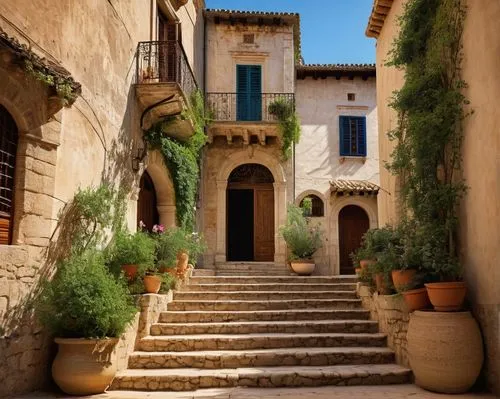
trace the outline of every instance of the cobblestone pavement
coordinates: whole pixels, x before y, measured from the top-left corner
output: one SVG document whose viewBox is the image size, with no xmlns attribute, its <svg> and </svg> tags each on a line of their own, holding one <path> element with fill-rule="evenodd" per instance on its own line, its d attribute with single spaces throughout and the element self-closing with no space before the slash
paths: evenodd
<svg viewBox="0 0 500 399">
<path fill-rule="evenodd" d="M 307 399 L 311 398 L 318 399 L 344 398 L 355 399 L 405 399 L 492 399 L 496 396 L 485 394 L 474 394 L 452 395 L 435 394 L 421 389 L 413 385 L 398 385 L 396 386 L 370 386 L 336 387 L 292 388 L 265 389 L 249 388 L 211 389 L 190 392 L 128 392 L 113 391 L 105 394 L 85 397 L 95 399 Z M 21 396 L 16 399 L 78 399 L 77 397 L 60 394 L 39 393 Z"/>
</svg>

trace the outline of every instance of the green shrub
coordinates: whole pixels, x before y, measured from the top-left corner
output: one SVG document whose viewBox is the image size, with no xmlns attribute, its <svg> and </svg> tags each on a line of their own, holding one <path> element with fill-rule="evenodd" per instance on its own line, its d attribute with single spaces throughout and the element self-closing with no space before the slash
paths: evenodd
<svg viewBox="0 0 500 399">
<path fill-rule="evenodd" d="M 109 264 L 111 269 L 115 275 L 119 275 L 122 265 L 131 264 L 138 265 L 140 270 L 143 271 L 154 268 L 155 262 L 156 241 L 145 232 L 139 231 L 133 234 L 123 232 L 117 233 L 108 248 Z"/>
<path fill-rule="evenodd" d="M 197 258 L 206 250 L 206 245 L 202 236 L 197 233 L 189 233 L 186 229 L 178 227 L 168 229 L 164 232 L 155 236 L 157 243 L 157 251 L 156 256 L 160 267 L 175 267 L 178 253 L 185 252 L 189 254 L 191 262 L 196 262 Z"/>
<path fill-rule="evenodd" d="M 102 254 L 92 251 L 79 255 L 75 255 L 61 263 L 58 271 L 52 281 L 46 282 L 37 306 L 37 312 L 42 323 L 52 331 L 57 337 L 72 338 L 90 338 L 119 337 L 133 318 L 137 310 L 133 305 L 123 280 L 114 278 L 105 266 Z"/>
<path fill-rule="evenodd" d="M 290 260 L 299 259 L 306 259 L 311 258 L 316 251 L 322 246 L 321 234 L 319 226 L 310 227 L 309 221 L 303 214 L 303 210 L 296 205 L 290 204 L 287 210 L 287 221 L 286 225 L 281 227 L 280 232 L 284 239 L 291 253 Z"/>
<path fill-rule="evenodd" d="M 286 160 L 290 158 L 293 144 L 299 142 L 301 132 L 300 121 L 296 112 L 294 101 L 281 97 L 279 97 L 270 103 L 268 107 L 269 114 L 276 116 L 277 117 L 282 138 L 282 146 L 281 150 L 283 159 Z"/>
</svg>

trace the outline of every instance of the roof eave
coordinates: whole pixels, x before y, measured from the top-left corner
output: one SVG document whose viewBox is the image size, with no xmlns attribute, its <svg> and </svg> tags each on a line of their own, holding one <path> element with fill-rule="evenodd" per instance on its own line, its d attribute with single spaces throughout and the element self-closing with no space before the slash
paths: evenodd
<svg viewBox="0 0 500 399">
<path fill-rule="evenodd" d="M 394 0 L 374 0 L 374 2 L 365 33 L 366 37 L 371 37 L 377 39 L 384 25 L 386 17 L 390 11 Z"/>
</svg>

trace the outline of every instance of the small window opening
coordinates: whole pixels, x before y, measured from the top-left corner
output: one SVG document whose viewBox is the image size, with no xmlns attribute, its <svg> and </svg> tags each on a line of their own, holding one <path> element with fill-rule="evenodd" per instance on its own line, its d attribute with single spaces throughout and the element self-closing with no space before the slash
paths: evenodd
<svg viewBox="0 0 500 399">
<path fill-rule="evenodd" d="M 243 43 L 246 44 L 253 44 L 255 39 L 255 35 L 253 34 L 244 34 L 243 37 Z"/>
<path fill-rule="evenodd" d="M 324 217 L 324 205 L 322 200 L 318 196 L 314 195 L 310 195 L 301 200 L 300 206 L 303 210 L 305 216 L 310 217 Z"/>
<path fill-rule="evenodd" d="M 355 101 L 356 95 L 355 93 L 348 93 L 347 96 L 348 101 Z"/>
</svg>

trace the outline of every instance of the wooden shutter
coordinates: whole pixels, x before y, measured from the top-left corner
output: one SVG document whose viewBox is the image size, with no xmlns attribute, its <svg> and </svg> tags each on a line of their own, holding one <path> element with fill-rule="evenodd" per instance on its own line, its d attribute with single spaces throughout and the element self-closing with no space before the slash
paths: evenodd
<svg viewBox="0 0 500 399">
<path fill-rule="evenodd" d="M 262 82 L 261 65 L 237 65 L 236 87 L 237 95 L 237 120 L 248 121 L 258 121 L 262 119 Z"/>
<path fill-rule="evenodd" d="M 249 69 L 247 65 L 237 65 L 236 87 L 237 95 L 237 120 L 248 120 L 248 94 L 249 90 L 248 86 L 249 78 Z"/>
<path fill-rule="evenodd" d="M 251 65 L 249 73 L 249 81 L 250 103 L 250 111 L 249 120 L 255 121 L 259 121 L 263 118 L 261 117 L 262 113 L 262 88 L 261 65 Z"/>
<path fill-rule="evenodd" d="M 358 151 L 357 155 L 362 156 L 366 156 L 367 153 L 366 148 L 366 117 L 358 117 L 356 122 L 357 128 L 357 147 Z"/>
<path fill-rule="evenodd" d="M 340 135 L 339 139 L 340 155 L 343 156 L 347 156 L 351 155 L 350 146 L 350 121 L 348 116 L 339 116 L 339 129 Z"/>
<path fill-rule="evenodd" d="M 12 222 L 14 206 L 14 177 L 18 139 L 18 131 L 15 122 L 10 114 L 4 107 L 0 105 L 0 245 L 6 245 L 11 243 Z"/>
</svg>

